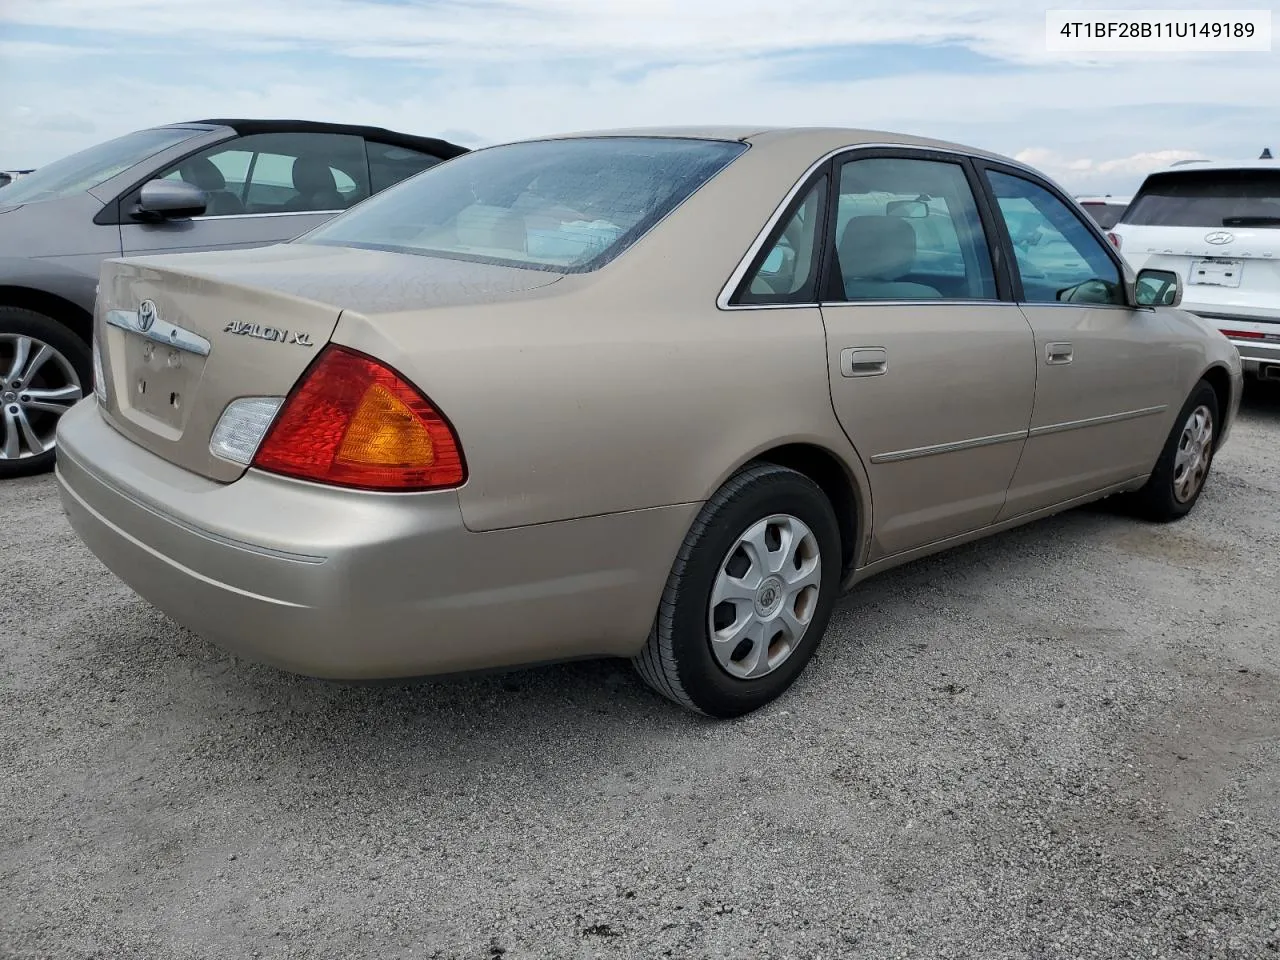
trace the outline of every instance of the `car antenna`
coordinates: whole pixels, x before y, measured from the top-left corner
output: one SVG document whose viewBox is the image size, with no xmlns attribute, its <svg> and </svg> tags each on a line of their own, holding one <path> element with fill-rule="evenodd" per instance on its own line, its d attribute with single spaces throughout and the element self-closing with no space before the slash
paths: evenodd
<svg viewBox="0 0 1280 960">
<path fill-rule="evenodd" d="M 1270 148 L 1264 148 L 1259 158 L 1260 159 L 1273 159 L 1273 157 Z"/>
</svg>

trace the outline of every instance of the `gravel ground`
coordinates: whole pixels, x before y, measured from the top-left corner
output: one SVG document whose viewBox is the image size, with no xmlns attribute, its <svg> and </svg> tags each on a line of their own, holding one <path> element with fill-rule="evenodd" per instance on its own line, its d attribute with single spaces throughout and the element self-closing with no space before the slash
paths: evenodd
<svg viewBox="0 0 1280 960">
<path fill-rule="evenodd" d="M 465 960 L 585 957 L 1280 958 L 1280 509 L 1280 392 L 1255 390 L 1192 518 L 1169 527 L 1144 526 L 1098 509 L 1075 512 L 887 574 L 864 585 L 840 605 L 822 648 L 792 693 L 764 712 L 729 724 L 697 719 L 661 702 L 617 663 L 576 664 L 489 678 L 373 688 L 303 680 L 238 661 L 177 628 L 127 591 L 81 547 L 64 522 L 50 478 L 0 484 L 0 956 L 28 958 L 432 957 Z"/>
</svg>

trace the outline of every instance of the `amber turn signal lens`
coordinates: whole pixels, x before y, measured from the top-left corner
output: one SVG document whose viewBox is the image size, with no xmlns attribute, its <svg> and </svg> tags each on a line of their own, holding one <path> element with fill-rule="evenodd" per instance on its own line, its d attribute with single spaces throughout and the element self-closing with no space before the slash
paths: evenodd
<svg viewBox="0 0 1280 960">
<path fill-rule="evenodd" d="M 453 429 L 427 398 L 395 371 L 368 356 L 341 346 L 329 345 L 289 396 L 254 459 L 255 468 L 316 482 L 374 490 L 426 490 L 459 486 L 466 477 L 460 446 Z"/>
</svg>

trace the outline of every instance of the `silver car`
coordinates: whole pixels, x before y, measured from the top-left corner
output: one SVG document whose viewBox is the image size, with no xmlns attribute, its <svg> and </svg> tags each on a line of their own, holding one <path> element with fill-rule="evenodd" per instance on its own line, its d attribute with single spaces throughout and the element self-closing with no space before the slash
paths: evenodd
<svg viewBox="0 0 1280 960">
<path fill-rule="evenodd" d="M 109 257 L 268 245 L 296 237 L 367 197 L 429 167 L 468 151 L 457 144 L 370 127 L 302 121 L 216 119 L 173 124 L 136 131 L 51 163 L 0 188 L 0 478 L 48 470 L 53 466 L 56 425 L 61 414 L 86 393 L 92 378 L 90 344 L 93 306 L 101 261 Z"/>
</svg>

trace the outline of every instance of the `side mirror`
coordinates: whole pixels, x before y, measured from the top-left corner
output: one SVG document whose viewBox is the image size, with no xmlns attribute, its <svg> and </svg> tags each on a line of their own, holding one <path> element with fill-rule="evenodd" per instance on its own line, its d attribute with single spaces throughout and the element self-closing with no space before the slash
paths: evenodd
<svg viewBox="0 0 1280 960">
<path fill-rule="evenodd" d="M 206 193 L 197 186 L 181 181 L 155 179 L 143 184 L 133 215 L 140 219 L 155 221 L 178 218 L 187 218 L 204 214 L 207 208 L 208 199 Z"/>
<path fill-rule="evenodd" d="M 1137 274 L 1134 291 L 1135 306 L 1157 306 L 1178 307 L 1182 301 L 1183 289 L 1181 280 L 1178 274 L 1172 271 L 1153 269 L 1142 269 Z"/>
</svg>

